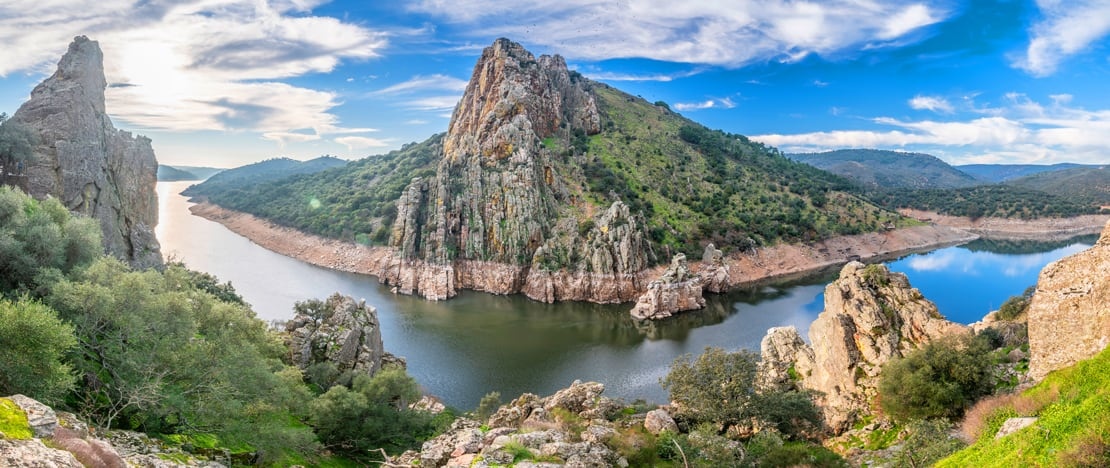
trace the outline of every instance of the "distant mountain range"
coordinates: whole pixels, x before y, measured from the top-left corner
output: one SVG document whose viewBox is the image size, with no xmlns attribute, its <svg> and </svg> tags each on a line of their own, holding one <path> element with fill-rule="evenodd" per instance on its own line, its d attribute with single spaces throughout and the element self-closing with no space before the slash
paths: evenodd
<svg viewBox="0 0 1110 468">
<path fill-rule="evenodd" d="M 195 166 L 183 166 L 159 165 L 157 173 L 157 181 L 181 181 L 204 180 L 226 169 L 221 168 L 203 167 Z"/>
<path fill-rule="evenodd" d="M 289 158 L 275 158 L 231 169 L 221 171 L 213 175 L 203 182 L 203 189 L 198 189 L 199 185 L 191 186 L 181 193 L 188 196 L 217 196 L 231 190 L 240 189 L 249 185 L 288 178 L 294 176 L 316 173 L 328 169 L 346 165 L 347 161 L 331 156 L 323 156 L 306 161 L 300 161 Z"/>
<path fill-rule="evenodd" d="M 1080 167 L 1093 168 L 1100 166 L 1094 165 L 1085 165 L 1073 163 L 1060 163 L 1049 165 L 1019 164 L 976 164 L 955 166 L 955 168 L 986 182 L 998 183 L 1003 182 L 1045 172 L 1051 172 Z"/>
<path fill-rule="evenodd" d="M 1080 203 L 1102 206 L 1110 206 L 1110 166 L 1076 166 L 1060 170 L 1036 173 L 1019 178 L 1007 180 L 1006 184 L 1040 191 L 1066 197 Z"/>
<path fill-rule="evenodd" d="M 885 188 L 892 189 L 958 188 L 982 184 L 976 178 L 955 168 L 932 155 L 869 149 L 847 149 L 818 153 L 788 154 L 789 158 L 841 175 L 869 189 Z"/>
</svg>

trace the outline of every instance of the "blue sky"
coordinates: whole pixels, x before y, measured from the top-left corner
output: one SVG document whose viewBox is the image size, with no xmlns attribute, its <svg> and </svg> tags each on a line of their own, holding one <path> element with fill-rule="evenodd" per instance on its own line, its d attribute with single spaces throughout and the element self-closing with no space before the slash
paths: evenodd
<svg viewBox="0 0 1110 468">
<path fill-rule="evenodd" d="M 0 111 L 13 113 L 37 83 L 50 74 L 73 36 L 83 34 L 101 42 L 109 84 L 107 108 L 117 126 L 151 137 L 161 163 L 229 167 L 278 156 L 306 159 L 327 153 L 349 159 L 379 154 L 445 130 L 481 49 L 504 35 L 538 54 L 562 54 L 572 69 L 651 101 L 664 100 L 684 115 L 710 127 L 743 134 L 790 152 L 862 147 L 927 152 L 953 163 L 1110 163 L 1110 0 L 1066 1 L 736 0 L 732 1 L 566 0 L 523 3 L 486 0 L 430 0 L 405 2 L 297 0 L 5 0 L 0 9 Z"/>
</svg>

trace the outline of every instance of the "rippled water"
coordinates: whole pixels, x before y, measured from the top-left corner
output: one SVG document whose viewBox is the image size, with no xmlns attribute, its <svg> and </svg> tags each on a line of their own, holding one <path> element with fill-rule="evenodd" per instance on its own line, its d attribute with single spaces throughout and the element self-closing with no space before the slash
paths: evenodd
<svg viewBox="0 0 1110 468">
<path fill-rule="evenodd" d="M 189 267 L 217 275 L 222 281 L 230 281 L 264 320 L 291 319 L 293 302 L 310 298 L 323 298 L 335 292 L 362 298 L 378 309 L 386 349 L 407 359 L 410 373 L 431 393 L 460 408 L 473 408 L 484 393 L 498 390 L 506 401 L 525 391 L 546 395 L 578 379 L 604 382 L 609 396 L 665 402 L 666 395 L 658 383 L 675 357 L 712 347 L 756 349 L 769 327 L 795 325 L 804 336 L 810 324 L 823 307 L 823 288 L 834 277 L 829 274 L 785 284 L 709 297 L 706 309 L 640 328 L 627 316 L 631 305 L 618 306 L 583 303 L 540 304 L 523 297 L 464 292 L 449 301 L 437 302 L 392 294 L 372 277 L 328 270 L 270 252 L 218 224 L 189 214 L 187 201 L 178 194 L 190 182 L 160 182 L 158 188 L 161 207 L 157 234 L 165 254 L 184 261 Z M 1035 282 L 1037 272 L 1047 263 L 1092 245 L 1093 237 L 1061 244 L 1041 245 L 975 243 L 907 257 L 891 263 L 893 270 L 907 272 L 913 285 L 938 304 L 942 313 L 959 322 L 970 323 Z"/>
</svg>

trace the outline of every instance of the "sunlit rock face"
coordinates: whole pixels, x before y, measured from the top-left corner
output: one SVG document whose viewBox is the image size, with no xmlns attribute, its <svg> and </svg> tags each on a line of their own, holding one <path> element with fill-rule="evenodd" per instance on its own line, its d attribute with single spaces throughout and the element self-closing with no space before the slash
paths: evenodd
<svg viewBox="0 0 1110 468">
<path fill-rule="evenodd" d="M 160 246 L 153 232 L 158 220 L 158 206 L 155 188 L 157 165 L 150 139 L 115 129 L 106 112 L 104 91 L 107 85 L 103 68 L 103 56 L 97 42 L 80 35 L 70 45 L 53 75 L 34 88 L 29 99 L 12 117 L 13 121 L 31 130 L 39 139 L 33 151 L 33 159 L 27 166 L 29 193 L 36 198 L 55 197 L 73 212 L 93 217 L 99 221 L 106 251 L 138 268 L 162 265 Z"/>
<path fill-rule="evenodd" d="M 1030 351 L 1030 377 L 1037 382 L 1051 371 L 1072 365 L 1081 360 L 1092 357 L 1110 345 L 1110 224 L 1108 222 L 1096 244 L 1087 250 L 1049 264 L 1041 271 L 1028 311 L 1028 331 Z"/>
</svg>

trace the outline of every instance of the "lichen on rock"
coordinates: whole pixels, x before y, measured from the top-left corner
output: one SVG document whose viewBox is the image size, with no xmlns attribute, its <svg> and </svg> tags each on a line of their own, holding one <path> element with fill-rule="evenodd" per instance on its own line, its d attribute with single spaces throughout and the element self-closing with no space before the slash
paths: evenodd
<svg viewBox="0 0 1110 468">
<path fill-rule="evenodd" d="M 324 301 L 307 301 L 298 304 L 298 314 L 286 324 L 287 340 L 293 364 L 303 370 L 315 364 L 332 363 L 340 373 L 354 372 L 372 375 L 382 368 L 385 353 L 376 309 L 361 301 L 336 293 Z"/>
</svg>

